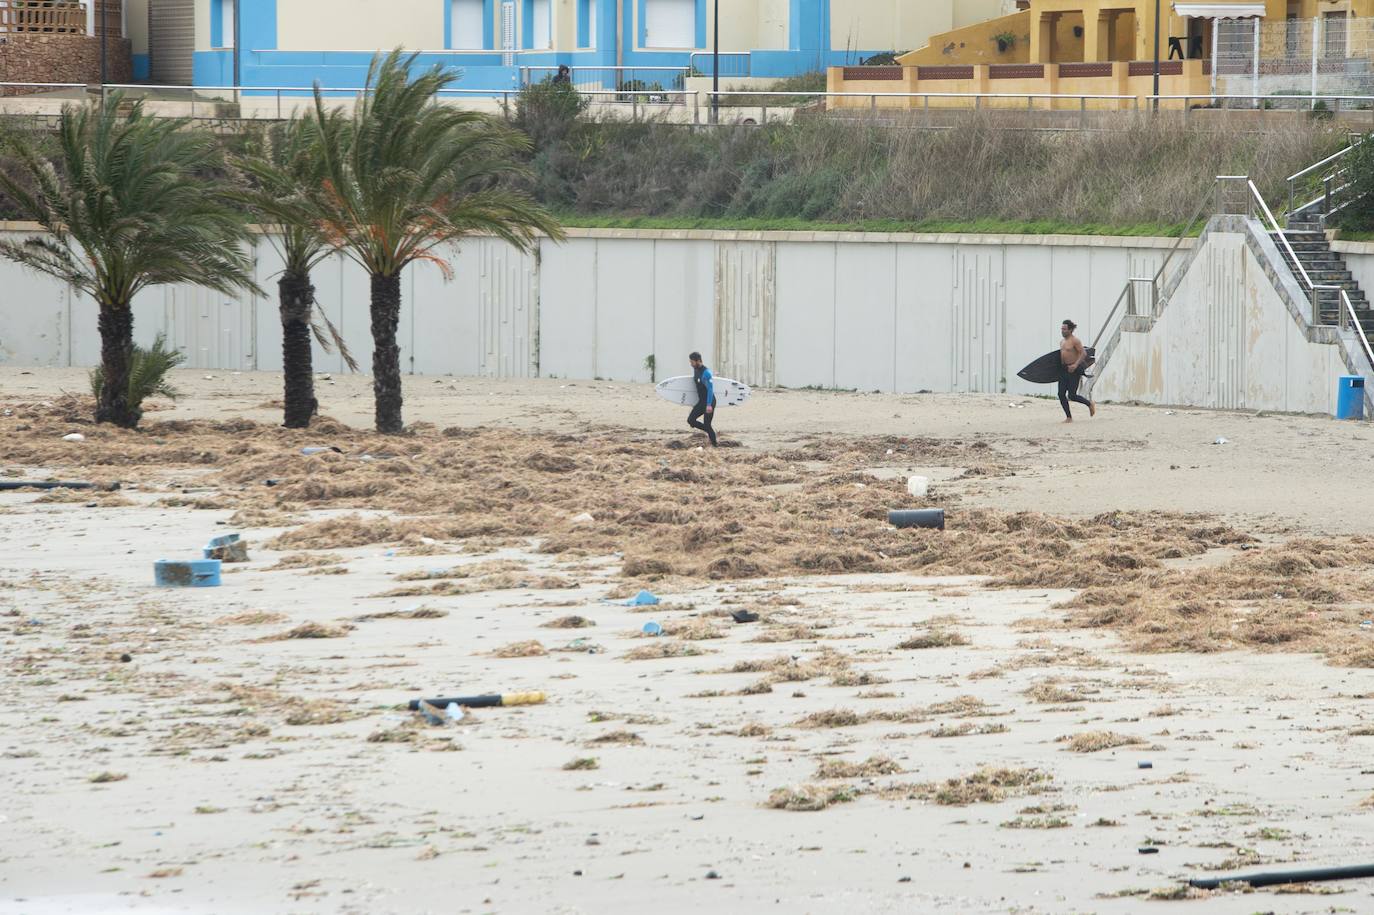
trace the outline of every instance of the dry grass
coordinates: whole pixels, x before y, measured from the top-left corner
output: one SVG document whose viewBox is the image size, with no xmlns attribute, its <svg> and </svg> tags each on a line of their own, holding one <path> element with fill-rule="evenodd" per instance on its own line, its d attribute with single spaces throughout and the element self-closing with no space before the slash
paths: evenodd
<svg viewBox="0 0 1374 915">
<path fill-rule="evenodd" d="M 582 771 L 599 769 L 599 761 L 594 757 L 582 757 L 571 760 L 563 765 L 562 769 L 566 771 Z"/>
<path fill-rule="evenodd" d="M 492 651 L 491 656 L 499 658 L 520 658 L 544 656 L 548 654 L 548 650 L 537 640 L 528 640 L 508 644 Z"/>
<path fill-rule="evenodd" d="M 839 728 L 856 726 L 865 722 L 865 716 L 848 709 L 834 709 L 812 713 L 795 722 L 792 726 L 811 729 L 822 728 Z"/>
<path fill-rule="evenodd" d="M 93 775 L 88 778 L 89 783 L 100 784 L 122 781 L 128 778 L 127 774 L 104 771 Z"/>
<path fill-rule="evenodd" d="M 857 790 L 849 786 L 830 787 L 811 784 L 798 786 L 779 788 L 772 791 L 765 805 L 768 808 L 792 811 L 820 811 L 832 805 L 853 801 L 858 795 Z"/>
<path fill-rule="evenodd" d="M 291 726 L 301 726 L 322 725 L 342 723 L 359 717 L 362 713 L 351 709 L 343 703 L 329 699 L 310 700 L 298 699 L 286 702 L 287 712 L 284 723 Z"/>
<path fill-rule="evenodd" d="M 1078 753 L 1092 753 L 1124 746 L 1144 745 L 1145 741 L 1138 737 L 1107 731 L 1092 731 L 1078 734 L 1067 739 L 1067 750 Z"/>
<path fill-rule="evenodd" d="M 353 619 L 358 622 L 391 619 L 422 620 L 443 618 L 449 616 L 449 611 L 437 608 L 420 607 L 401 611 L 388 611 L 361 615 Z"/>
<path fill-rule="evenodd" d="M 1051 678 L 1037 681 L 1021 693 L 1033 701 L 1042 704 L 1072 704 L 1091 700 L 1092 695 L 1097 690 L 1089 690 L 1077 685 L 1061 686 L 1061 681 Z"/>
<path fill-rule="evenodd" d="M 599 736 L 590 740 L 589 744 L 596 745 L 619 744 L 617 745 L 643 743 L 643 741 L 637 733 L 624 730 L 617 730 Z"/>
<path fill-rule="evenodd" d="M 334 565 L 344 562 L 344 557 L 335 553 L 308 553 L 298 552 L 285 555 L 272 566 L 268 567 L 267 571 L 311 569 Z"/>
</svg>

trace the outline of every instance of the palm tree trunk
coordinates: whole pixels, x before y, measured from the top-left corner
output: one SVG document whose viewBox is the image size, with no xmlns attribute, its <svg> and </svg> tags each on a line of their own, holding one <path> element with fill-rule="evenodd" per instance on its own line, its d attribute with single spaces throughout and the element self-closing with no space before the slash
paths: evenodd
<svg viewBox="0 0 1374 915">
<path fill-rule="evenodd" d="M 395 434 L 402 431 L 402 394 L 399 349 L 396 339 L 401 301 L 399 274 L 387 276 L 373 274 L 371 278 L 371 319 L 374 344 L 373 365 L 376 427 L 378 432 Z"/>
<path fill-rule="evenodd" d="M 289 270 L 284 273 L 279 281 L 279 305 L 283 337 L 284 405 L 284 426 L 288 428 L 304 428 L 308 426 L 318 407 L 313 388 L 313 376 L 311 330 L 310 322 L 314 300 L 314 288 L 308 272 Z"/>
<path fill-rule="evenodd" d="M 133 320 L 132 311 L 128 303 L 102 304 L 99 309 L 98 324 L 101 340 L 101 352 L 103 380 L 96 408 L 95 418 L 97 423 L 109 422 L 124 428 L 135 428 L 142 412 L 131 405 L 128 398 L 133 346 L 132 334 Z"/>
</svg>

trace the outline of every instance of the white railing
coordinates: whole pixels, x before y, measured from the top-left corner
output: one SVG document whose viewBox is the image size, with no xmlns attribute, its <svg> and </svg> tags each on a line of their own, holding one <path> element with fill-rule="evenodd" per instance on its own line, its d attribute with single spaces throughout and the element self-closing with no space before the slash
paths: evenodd
<svg viewBox="0 0 1374 915">
<path fill-rule="evenodd" d="M 719 78 L 749 78 L 751 74 L 751 53 L 747 51 L 739 52 L 720 51 L 719 56 Z M 708 78 L 716 75 L 715 65 L 716 55 L 710 51 L 700 51 L 689 54 L 689 67 L 692 72 Z"/>
</svg>

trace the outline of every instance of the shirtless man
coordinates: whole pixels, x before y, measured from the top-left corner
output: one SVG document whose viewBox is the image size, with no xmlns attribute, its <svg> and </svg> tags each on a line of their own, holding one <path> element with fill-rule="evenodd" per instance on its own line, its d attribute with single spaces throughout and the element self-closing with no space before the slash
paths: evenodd
<svg viewBox="0 0 1374 915">
<path fill-rule="evenodd" d="M 1066 416 L 1065 423 L 1073 422 L 1069 401 L 1073 401 L 1088 406 L 1091 416 L 1095 416 L 1096 408 L 1092 401 L 1081 396 L 1078 392 L 1080 383 L 1086 368 L 1087 353 L 1083 345 L 1074 333 L 1076 325 L 1071 319 L 1065 319 L 1061 326 L 1062 340 L 1060 350 L 1061 367 L 1058 385 L 1058 397 Z"/>
</svg>

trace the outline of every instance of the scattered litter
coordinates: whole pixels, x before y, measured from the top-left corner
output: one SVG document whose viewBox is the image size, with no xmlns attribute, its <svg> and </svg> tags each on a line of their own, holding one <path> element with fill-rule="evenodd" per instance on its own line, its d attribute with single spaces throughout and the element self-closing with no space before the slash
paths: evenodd
<svg viewBox="0 0 1374 915">
<path fill-rule="evenodd" d="M 710 870 L 705 874 L 705 879 L 710 880 L 717 880 L 721 878 L 718 872 L 714 870 Z"/>
<path fill-rule="evenodd" d="M 925 498 L 928 492 L 929 481 L 927 477 L 914 475 L 908 478 L 907 483 L 907 488 L 910 495 L 915 498 Z"/>
<path fill-rule="evenodd" d="M 640 590 L 635 596 L 627 600 L 621 601 L 614 601 L 613 604 L 620 606 L 648 606 L 660 604 L 660 599 L 651 592 L 647 590 Z"/>
<path fill-rule="evenodd" d="M 301 449 L 303 455 L 309 456 L 330 451 L 340 454 L 344 453 L 342 449 L 335 446 L 308 446 Z"/>
<path fill-rule="evenodd" d="M 648 621 L 642 627 L 642 632 L 647 635 L 652 636 L 657 636 L 661 635 L 663 631 L 662 627 L 659 623 L 652 621 Z"/>
<path fill-rule="evenodd" d="M 738 610 L 731 614 L 733 620 L 737 623 L 748 623 L 757 622 L 760 618 L 758 614 L 747 610 Z"/>
<path fill-rule="evenodd" d="M 483 707 L 508 707 L 512 706 L 541 704 L 545 702 L 547 696 L 541 691 L 483 695 L 460 697 L 410 700 L 408 707 L 412 711 L 422 711 L 426 705 L 435 710 L 455 705 L 466 708 Z"/>
<path fill-rule="evenodd" d="M 455 702 L 451 702 L 446 705 L 445 710 L 446 717 L 450 720 L 456 722 L 461 721 L 466 717 L 466 713 L 461 705 Z"/>
<path fill-rule="evenodd" d="M 217 559 L 202 559 L 179 561 L 159 560 L 154 563 L 154 576 L 156 587 L 218 587 L 221 583 L 221 561 Z"/>
<path fill-rule="evenodd" d="M 119 660 L 123 663 L 130 663 L 132 660 L 132 656 L 128 653 L 124 653 L 120 655 Z"/>
<path fill-rule="evenodd" d="M 1143 846 L 1138 848 L 1138 853 L 1143 855 L 1156 854 L 1159 852 L 1159 848 L 1155 846 Z"/>
<path fill-rule="evenodd" d="M 1213 445 L 1224 445 L 1229 443 L 1227 439 L 1223 437 L 1219 437 L 1214 440 Z"/>
<path fill-rule="evenodd" d="M 446 724 L 446 720 L 438 707 L 424 700 L 419 700 L 416 705 L 416 709 L 427 723 L 434 726 L 441 726 Z"/>
<path fill-rule="evenodd" d="M 1137 765 L 1139 769 L 1153 769 L 1153 764 L 1149 761 L 1139 761 Z"/>
<path fill-rule="evenodd" d="M 1172 410 L 1166 410 L 1163 414 L 1167 416 L 1176 415 L 1176 411 Z"/>
<path fill-rule="evenodd" d="M 918 510 L 892 510 L 888 512 L 888 520 L 891 525 L 898 528 L 929 528 L 945 530 L 945 514 L 943 509 L 920 509 Z"/>
<path fill-rule="evenodd" d="M 69 442 L 81 442 L 85 440 L 85 436 L 80 433 L 70 433 L 62 436 L 62 440 Z"/>
<path fill-rule="evenodd" d="M 1360 628 L 1368 630 L 1369 629 L 1374 629 L 1374 620 L 1365 620 L 1360 623 Z"/>
<path fill-rule="evenodd" d="M 571 524 L 578 525 L 592 523 L 595 521 L 595 517 L 591 513 L 584 512 L 574 516 L 570 520 Z"/>
<path fill-rule="evenodd" d="M 240 534 L 234 533 L 212 538 L 203 549 L 203 555 L 205 559 L 215 559 L 228 563 L 247 562 L 249 558 L 247 550 L 247 541 L 242 540 Z"/>
</svg>

